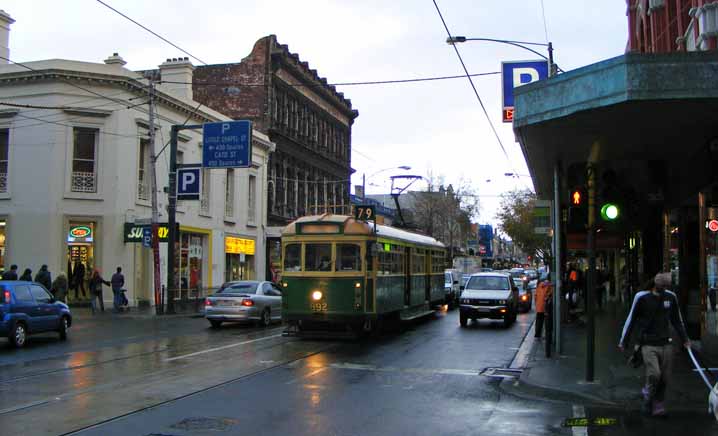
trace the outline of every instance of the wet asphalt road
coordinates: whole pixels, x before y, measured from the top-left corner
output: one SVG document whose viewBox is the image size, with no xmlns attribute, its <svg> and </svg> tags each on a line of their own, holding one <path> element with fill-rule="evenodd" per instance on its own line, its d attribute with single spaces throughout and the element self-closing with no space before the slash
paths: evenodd
<svg viewBox="0 0 718 436">
<path fill-rule="evenodd" d="M 616 417 L 615 426 L 591 429 L 589 435 L 680 434 L 718 434 L 714 425 L 703 413 L 660 421 L 642 418 L 632 411 L 586 407 L 543 399 L 527 399 L 503 392 L 498 379 L 478 374 L 486 367 L 504 367 L 510 364 L 533 318 L 533 313 L 522 315 L 509 330 L 486 320 L 462 330 L 458 325 L 458 311 L 443 312 L 407 327 L 406 331 L 363 342 L 313 341 L 282 337 L 280 326 L 265 330 L 244 326 L 229 326 L 213 331 L 203 319 L 186 318 L 119 320 L 111 316 L 78 321 L 67 344 L 58 341 L 52 336 L 33 338 L 27 349 L 13 350 L 0 346 L 0 435 L 26 434 L 139 435 L 249 434 L 254 435 L 475 435 L 582 435 L 586 431 L 561 427 L 565 419 L 584 412 L 591 417 Z"/>
</svg>

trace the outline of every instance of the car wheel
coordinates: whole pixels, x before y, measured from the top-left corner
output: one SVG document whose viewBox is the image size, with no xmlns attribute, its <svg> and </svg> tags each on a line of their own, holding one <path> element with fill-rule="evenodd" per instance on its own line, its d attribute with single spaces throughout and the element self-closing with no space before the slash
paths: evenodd
<svg viewBox="0 0 718 436">
<path fill-rule="evenodd" d="M 222 323 L 222 321 L 218 320 L 209 320 L 211 327 L 217 329 L 221 327 Z"/>
<path fill-rule="evenodd" d="M 260 321 L 260 325 L 263 327 L 266 327 L 270 326 L 271 322 L 270 310 L 267 307 L 262 313 Z"/>
<path fill-rule="evenodd" d="M 468 318 L 462 313 L 460 313 L 460 326 L 462 327 L 466 327 L 468 323 Z"/>
<path fill-rule="evenodd" d="M 511 326 L 515 318 L 515 312 L 510 312 L 505 315 L 503 321 L 503 326 L 507 328 Z"/>
<path fill-rule="evenodd" d="M 66 316 L 62 316 L 60 322 L 59 330 L 58 331 L 60 340 L 64 340 L 63 341 L 67 339 L 68 330 L 69 326 L 69 318 Z"/>
<path fill-rule="evenodd" d="M 27 336 L 27 331 L 26 326 L 22 323 L 15 323 L 11 330 L 8 338 L 12 346 L 16 348 L 20 348 L 24 346 L 26 342 Z"/>
</svg>

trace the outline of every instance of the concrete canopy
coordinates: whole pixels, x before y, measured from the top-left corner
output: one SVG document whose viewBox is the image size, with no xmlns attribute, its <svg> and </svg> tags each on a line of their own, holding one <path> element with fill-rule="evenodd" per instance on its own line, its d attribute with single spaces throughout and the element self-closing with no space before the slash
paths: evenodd
<svg viewBox="0 0 718 436">
<path fill-rule="evenodd" d="M 545 80 L 520 87 L 515 90 L 514 132 L 521 146 L 534 182 L 535 189 L 541 198 L 551 198 L 553 190 L 553 167 L 559 161 L 564 169 L 573 164 L 587 161 L 593 142 L 600 142 L 600 161 L 609 161 L 629 176 L 637 191 L 645 194 L 656 192 L 656 170 L 651 174 L 649 162 L 661 162 L 659 189 L 666 202 L 675 203 L 713 181 L 713 168 L 718 160 L 718 52 L 691 52 L 693 53 L 645 54 L 631 53 L 594 64 Z"/>
</svg>

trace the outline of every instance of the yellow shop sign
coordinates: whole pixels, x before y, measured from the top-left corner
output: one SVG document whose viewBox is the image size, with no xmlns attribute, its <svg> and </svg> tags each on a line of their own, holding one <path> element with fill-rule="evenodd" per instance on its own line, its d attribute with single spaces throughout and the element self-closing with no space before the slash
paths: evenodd
<svg viewBox="0 0 718 436">
<path fill-rule="evenodd" d="M 255 255 L 255 241 L 251 239 L 246 239 L 235 237 L 226 236 L 225 241 L 225 252 L 231 254 L 238 254 Z"/>
</svg>

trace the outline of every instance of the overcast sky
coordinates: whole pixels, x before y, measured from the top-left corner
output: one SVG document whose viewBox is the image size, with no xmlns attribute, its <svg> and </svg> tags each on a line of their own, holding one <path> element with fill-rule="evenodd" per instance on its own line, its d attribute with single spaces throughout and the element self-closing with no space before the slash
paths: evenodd
<svg viewBox="0 0 718 436">
<path fill-rule="evenodd" d="M 247 55 L 258 38 L 272 33 L 331 83 L 385 80 L 454 75 L 464 73 L 452 47 L 445 43 L 446 33 L 431 0 L 234 0 L 230 1 L 144 0 L 105 0 L 111 5 L 209 64 L 238 62 Z M 473 79 L 510 158 L 505 157 L 466 79 L 401 84 L 339 87 L 360 114 L 353 127 L 352 167 L 356 170 L 353 183 L 361 184 L 361 175 L 367 173 L 368 193 L 388 193 L 390 175 L 405 173 L 443 175 L 449 184 L 465 178 L 482 197 L 481 222 L 493 222 L 500 192 L 531 185 L 530 177 L 510 178 L 503 173 L 529 174 L 510 125 L 501 122 L 501 83 L 498 74 Z M 546 27 L 543 18 L 541 0 L 436 0 L 453 35 L 542 42 L 553 41 L 556 62 L 566 71 L 622 54 L 627 42 L 626 0 L 544 0 Z M 167 58 L 186 55 L 93 0 L 5 0 L 1 7 L 15 19 L 10 36 L 11 59 L 19 62 L 58 58 L 99 62 L 118 51 L 134 70 L 154 68 Z M 498 72 L 502 61 L 535 59 L 536 55 L 507 45 L 484 42 L 468 42 L 458 46 L 470 73 Z M 412 166 L 409 172 L 391 169 L 374 174 L 380 170 L 403 165 Z"/>
</svg>

